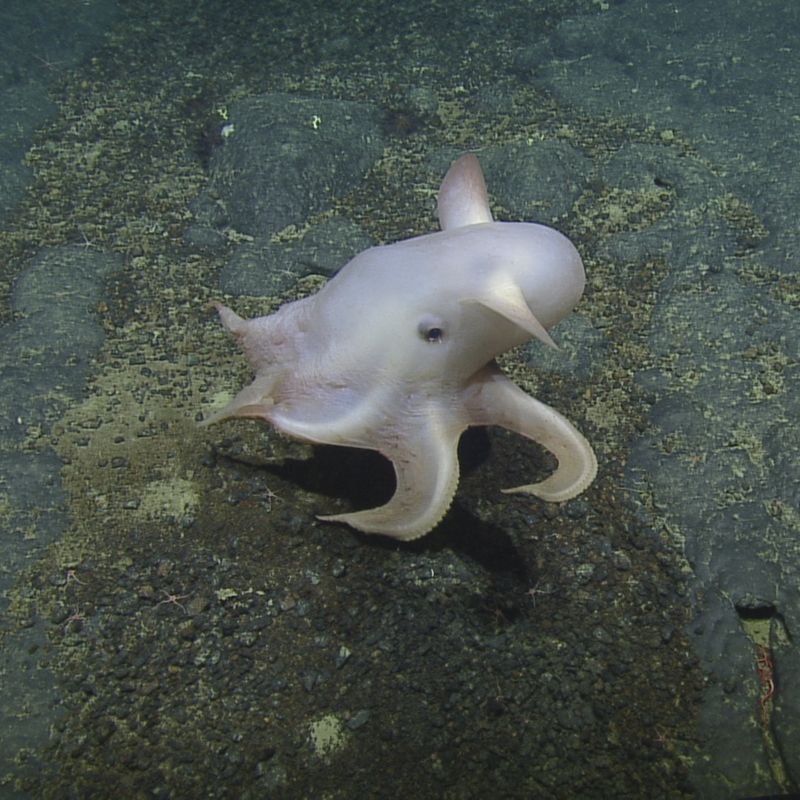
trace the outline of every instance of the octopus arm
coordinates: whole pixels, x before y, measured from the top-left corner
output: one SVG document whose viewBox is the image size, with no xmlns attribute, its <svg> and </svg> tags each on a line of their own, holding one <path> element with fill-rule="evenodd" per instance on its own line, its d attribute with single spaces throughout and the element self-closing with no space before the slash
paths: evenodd
<svg viewBox="0 0 800 800">
<path fill-rule="evenodd" d="M 410 429 L 381 442 L 376 442 L 374 448 L 392 461 L 396 477 L 396 490 L 389 502 L 381 506 L 361 511 L 318 517 L 325 521 L 342 522 L 366 533 L 379 533 L 400 540 L 412 540 L 422 536 L 439 523 L 451 505 L 459 479 L 457 452 L 458 439 L 465 426 L 456 424 L 444 411 L 433 410 L 429 414 L 408 419 Z"/>
<path fill-rule="evenodd" d="M 502 490 L 506 493 L 528 493 L 550 502 L 561 502 L 577 496 L 591 484 L 597 472 L 597 462 L 594 452 L 586 439 L 567 419 L 550 407 L 526 394 L 502 373 L 496 365 L 489 365 L 471 383 L 466 399 L 470 417 L 470 425 L 499 425 L 535 441 L 552 453 L 558 461 L 558 469 L 543 481 Z"/>
</svg>

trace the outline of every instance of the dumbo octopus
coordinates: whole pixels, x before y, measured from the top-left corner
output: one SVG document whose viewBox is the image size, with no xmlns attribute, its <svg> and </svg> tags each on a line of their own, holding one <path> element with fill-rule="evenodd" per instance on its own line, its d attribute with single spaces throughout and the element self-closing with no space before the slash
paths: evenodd
<svg viewBox="0 0 800 800">
<path fill-rule="evenodd" d="M 559 460 L 556 471 L 540 482 L 505 490 L 556 502 L 571 499 L 589 487 L 598 469 L 594 452 L 584 436 L 561 414 L 523 392 L 502 373 L 494 358 L 533 337 L 555 347 L 547 331 L 570 312 L 581 297 L 586 279 L 581 257 L 563 234 L 540 224 L 494 222 L 483 175 L 478 159 L 469 153 L 451 164 L 438 193 L 438 216 L 442 231 L 366 250 L 351 260 L 315 295 L 286 304 L 269 316 L 245 320 L 223 304 L 216 304 L 223 326 L 239 340 L 256 378 L 227 405 L 208 419 L 207 424 L 231 417 L 261 418 L 288 436 L 309 442 L 377 450 L 392 462 L 396 475 L 396 492 L 384 506 L 318 518 L 405 541 L 421 537 L 438 524 L 452 503 L 459 477 L 457 447 L 462 431 L 471 426 L 499 425 L 539 443 Z"/>
</svg>

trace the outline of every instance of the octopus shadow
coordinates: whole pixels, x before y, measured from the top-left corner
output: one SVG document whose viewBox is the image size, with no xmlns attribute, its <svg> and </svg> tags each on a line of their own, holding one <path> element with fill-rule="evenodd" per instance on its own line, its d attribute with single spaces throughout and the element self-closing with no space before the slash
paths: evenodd
<svg viewBox="0 0 800 800">
<path fill-rule="evenodd" d="M 310 492 L 331 498 L 333 508 L 325 508 L 325 514 L 381 506 L 392 497 L 396 485 L 393 467 L 390 461 L 375 451 L 335 446 L 315 446 L 312 459 L 287 459 L 282 464 L 263 467 L 279 477 Z M 413 550 L 430 552 L 449 548 L 476 561 L 492 573 L 513 573 L 523 580 L 528 579 L 524 563 L 508 532 L 502 527 L 478 518 L 460 502 L 457 494 L 451 507 L 443 519 L 430 533 L 409 542 L 401 542 L 385 536 L 357 534 L 374 546 L 392 548 L 400 546 Z M 459 443 L 458 454 L 462 480 L 466 478 L 489 459 L 492 444 L 485 428 L 471 428 L 463 434 Z"/>
</svg>

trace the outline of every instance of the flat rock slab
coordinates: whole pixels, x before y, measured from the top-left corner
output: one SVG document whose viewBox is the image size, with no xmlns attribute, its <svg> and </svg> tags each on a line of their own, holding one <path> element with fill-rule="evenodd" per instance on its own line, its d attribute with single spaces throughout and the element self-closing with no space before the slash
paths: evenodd
<svg viewBox="0 0 800 800">
<path fill-rule="evenodd" d="M 346 192 L 356 185 L 383 150 L 380 114 L 373 106 L 360 103 L 276 93 L 237 100 L 227 110 L 225 123 L 221 124 L 222 142 L 211 157 L 209 186 L 193 205 L 199 224 L 218 228 L 228 226 L 249 236 L 268 236 L 291 224 L 302 224 L 309 215 L 325 209 L 333 198 Z"/>
<path fill-rule="evenodd" d="M 775 75 L 797 76 L 796 54 L 787 31 L 797 29 L 799 8 L 729 2 L 707 7 L 691 4 L 622 4 L 597 15 L 566 20 L 547 38 L 518 53 L 516 68 L 569 105 L 593 116 L 626 116 L 659 129 L 665 146 L 628 142 L 602 165 L 597 176 L 620 196 L 630 193 L 644 199 L 661 191 L 671 196 L 664 213 L 639 228 L 608 237 L 599 247 L 602 258 L 640 269 L 653 258 L 668 266 L 660 286 L 648 338 L 653 365 L 636 376 L 650 403 L 650 431 L 631 443 L 627 482 L 647 499 L 654 529 L 665 525 L 683 544 L 695 578 L 696 616 L 689 629 L 705 671 L 712 677 L 701 716 L 710 756 L 693 769 L 697 789 L 704 797 L 724 797 L 724 786 L 735 786 L 738 796 L 776 793 L 786 786 L 775 775 L 776 752 L 790 781 L 800 777 L 800 653 L 789 635 L 800 626 L 800 591 L 798 416 L 800 338 L 795 300 L 763 271 L 796 271 L 798 165 L 786 149 L 795 147 L 800 81 L 774 79 Z M 766 626 L 775 679 L 774 710 L 768 722 L 753 725 L 763 693 L 750 621 L 761 619 Z M 689 136 L 696 156 L 671 146 L 677 135 Z M 755 217 L 750 236 L 742 213 Z"/>
</svg>

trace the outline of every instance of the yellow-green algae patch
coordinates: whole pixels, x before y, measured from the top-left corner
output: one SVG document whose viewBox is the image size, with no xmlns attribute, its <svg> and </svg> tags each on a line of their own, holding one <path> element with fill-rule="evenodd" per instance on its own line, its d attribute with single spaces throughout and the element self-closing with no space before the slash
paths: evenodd
<svg viewBox="0 0 800 800">
<path fill-rule="evenodd" d="M 347 734 L 342 720 L 333 714 L 329 714 L 309 724 L 309 740 L 316 754 L 326 760 L 330 759 L 335 753 L 347 744 Z"/>
<path fill-rule="evenodd" d="M 150 518 L 157 518 L 165 516 L 177 519 L 185 518 L 193 514 L 199 503 L 199 494 L 196 486 L 191 480 L 175 477 L 153 481 L 145 486 L 138 511 Z"/>
</svg>

